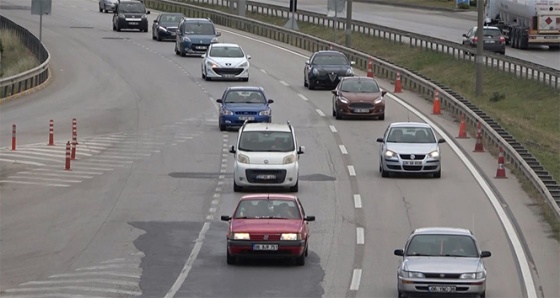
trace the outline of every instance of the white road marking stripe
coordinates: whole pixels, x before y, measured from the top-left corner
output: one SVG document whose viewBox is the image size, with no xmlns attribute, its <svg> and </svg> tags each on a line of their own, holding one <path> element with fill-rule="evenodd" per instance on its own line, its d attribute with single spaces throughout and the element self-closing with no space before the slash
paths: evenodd
<svg viewBox="0 0 560 298">
<path fill-rule="evenodd" d="M 284 81 L 280 81 L 280 83 L 286 86 L 290 86 L 289 85 L 288 83 Z"/>
<path fill-rule="evenodd" d="M 138 158 L 130 157 L 130 154 L 116 155 L 108 155 L 103 154 L 98 156 L 98 157 L 103 158 L 117 159 L 121 159 L 134 160 Z"/>
<path fill-rule="evenodd" d="M 149 145 L 163 145 L 166 143 L 162 142 L 140 141 L 124 141 L 120 140 L 118 141 L 114 141 L 94 139 L 95 142 L 103 144 L 130 144 Z M 92 144 L 86 141 L 85 143 L 88 144 Z"/>
<path fill-rule="evenodd" d="M 29 150 L 20 150 L 22 149 L 16 151 L 21 154 L 22 153 L 29 154 L 28 157 L 29 158 L 35 158 L 35 156 L 53 157 L 58 158 L 65 158 L 65 152 L 61 152 L 58 154 L 50 154 L 46 153 L 36 152 Z M 76 151 L 76 155 L 91 156 L 91 154 L 82 154 Z"/>
<path fill-rule="evenodd" d="M 182 139 L 187 140 L 193 139 L 193 137 L 187 137 L 175 136 L 174 138 L 178 139 Z"/>
<path fill-rule="evenodd" d="M 298 95 L 302 100 L 307 101 L 308 101 L 308 98 L 306 97 L 302 94 L 298 94 Z"/>
<path fill-rule="evenodd" d="M 108 144 L 99 144 L 95 145 L 94 143 L 90 143 L 78 142 L 80 143 L 76 146 L 80 148 L 84 147 L 88 149 L 91 149 L 104 150 L 108 148 L 106 145 Z M 99 145 L 105 145 L 103 146 L 97 146 Z"/>
<path fill-rule="evenodd" d="M 216 205 L 220 203 L 219 202 L 218 200 L 213 200 L 212 203 L 212 205 Z"/>
<path fill-rule="evenodd" d="M 91 171 L 89 170 L 98 171 L 112 171 L 115 169 L 111 168 L 107 168 L 89 167 L 82 167 L 79 165 L 72 165 L 71 163 L 71 167 L 72 171 L 77 170 L 82 170 Z M 59 168 L 60 166 L 49 165 L 45 165 L 45 167 L 50 168 L 48 167 L 55 168 Z M 40 170 L 42 169 L 38 169 L 36 170 Z M 79 173 L 83 173 L 85 172 L 81 172 Z M 95 165 L 97 165 L 96 163 Z M 102 174 L 101 172 L 100 174 Z"/>
<path fill-rule="evenodd" d="M 182 285 L 189 273 L 192 268 L 192 266 L 196 259 L 201 249 L 205 235 L 208 230 L 210 226 L 210 222 L 205 222 L 201 230 L 194 246 L 179 276 L 170 289 L 164 297 L 165 298 L 173 298 Z"/>
<path fill-rule="evenodd" d="M 362 208 L 362 204 L 361 195 L 359 194 L 354 194 L 354 202 L 355 208 Z"/>
<path fill-rule="evenodd" d="M 356 173 L 354 167 L 352 165 L 348 165 L 350 166 L 347 166 L 348 170 L 350 176 L 356 176 Z"/>
<path fill-rule="evenodd" d="M 533 277 L 524 249 L 514 227 L 502 206 L 490 187 L 483 177 L 478 172 L 467 156 L 457 146 L 453 137 L 449 137 L 442 129 L 413 107 L 392 94 L 388 93 L 388 96 L 415 114 L 421 119 L 435 129 L 439 135 L 443 137 L 452 149 L 463 162 L 477 181 L 493 206 L 508 236 L 514 250 L 521 272 L 528 298 L 538 298 Z"/>
<path fill-rule="evenodd" d="M 25 161 L 9 159 L 6 159 L 0 158 L 0 162 L 4 162 L 16 164 L 23 164 L 39 166 L 45 166 L 45 164 L 35 162 Z"/>
<path fill-rule="evenodd" d="M 44 183 L 36 182 L 23 181 L 7 180 L 0 180 L 0 183 L 6 183 L 21 184 L 36 185 L 47 186 L 64 187 L 68 187 L 71 185 L 61 184 Z"/>
<path fill-rule="evenodd" d="M 27 282 L 20 284 L 20 286 L 41 285 L 54 285 L 58 284 L 79 283 L 100 283 L 117 285 L 126 286 L 137 286 L 138 282 L 123 281 L 119 281 L 106 279 L 71 279 L 69 280 L 55 280 L 37 281 L 33 281 Z"/>
<path fill-rule="evenodd" d="M 72 170 L 72 175 L 76 174 L 95 175 L 100 175 L 104 173 L 102 172 L 96 172 L 84 171 L 80 171 Z M 39 168 L 41 169 L 34 169 L 33 172 L 41 171 L 42 172 L 46 171 L 47 172 L 55 172 L 64 173 L 68 173 L 68 171 L 67 170 L 45 169 Z"/>
<path fill-rule="evenodd" d="M 45 181 L 65 182 L 70 183 L 80 183 L 83 181 L 79 180 L 70 180 L 62 179 L 50 178 L 46 178 L 27 176 L 21 176 L 13 175 L 15 176 L 10 176 L 7 178 L 12 179 L 31 179 Z"/>
<path fill-rule="evenodd" d="M 348 154 L 348 152 L 345 147 L 344 145 L 339 145 L 340 151 L 341 149 L 342 154 Z"/>
<path fill-rule="evenodd" d="M 115 258 L 117 259 L 113 259 L 101 262 L 101 264 L 112 263 L 123 262 L 127 260 L 124 258 Z"/>
<path fill-rule="evenodd" d="M 338 132 L 337 131 L 335 127 L 336 126 L 330 125 L 329 126 L 330 130 L 334 133 Z"/>
<path fill-rule="evenodd" d="M 365 237 L 364 228 L 360 227 L 358 227 L 356 228 L 357 244 L 364 244 L 365 242 Z"/>
<path fill-rule="evenodd" d="M 96 270 L 110 269 L 115 268 L 125 268 L 140 269 L 136 266 L 138 265 L 130 264 L 108 264 L 110 265 L 94 266 L 88 267 L 84 267 L 76 269 L 76 271 Z"/>
<path fill-rule="evenodd" d="M 216 193 L 212 196 L 215 198 L 219 198 L 220 197 L 220 193 Z"/>
<path fill-rule="evenodd" d="M 65 148 L 63 148 L 60 150 L 52 150 L 48 149 L 32 148 L 27 147 L 22 151 L 26 152 L 30 151 L 45 152 L 58 153 L 61 155 L 65 155 Z M 76 152 L 77 155 L 89 156 L 93 156 L 91 154 L 80 152 Z M 84 151 L 84 149 L 80 147 L 80 151 Z M 21 152 L 20 150 L 17 151 Z M 57 156 L 59 156 L 58 154 Z"/>
<path fill-rule="evenodd" d="M 357 291 L 359 288 L 361 280 L 362 270 L 363 269 L 354 269 L 353 272 L 350 288 L 350 290 L 352 290 Z"/>
<path fill-rule="evenodd" d="M 54 293 L 52 294 L 43 294 L 25 295 L 21 295 L 1 296 L 4 298 L 106 298 L 106 296 L 92 296 L 88 295 L 86 296 L 82 295 L 68 294 Z"/>
<path fill-rule="evenodd" d="M 120 164 L 124 166 L 125 165 L 131 164 L 134 162 L 132 161 L 121 161 L 109 160 L 96 158 L 94 159 L 87 159 L 87 162 L 95 162 L 95 164 L 102 163 L 106 162 L 112 165 L 112 163 L 116 163 Z M 78 162 L 83 162 L 80 160 L 75 160 Z M 84 162 L 85 164 L 85 161 Z"/>
<path fill-rule="evenodd" d="M 27 155 L 14 154 L 10 153 L 0 153 L 0 158 L 1 156 L 8 157 L 25 158 L 25 159 L 40 160 L 56 162 L 62 162 L 65 160 L 60 159 L 56 159 L 37 157 L 31 157 Z"/>
<path fill-rule="evenodd" d="M 124 152 L 122 153 L 129 152 L 133 153 L 140 152 L 146 152 L 144 153 L 136 153 L 139 154 L 155 153 L 159 153 L 161 152 L 160 150 L 142 149 L 135 149 L 117 148 L 108 148 L 104 151 L 114 153 L 111 151 Z"/>
<path fill-rule="evenodd" d="M 325 115 L 320 109 L 316 109 L 316 112 L 322 117 L 326 116 Z"/>
<path fill-rule="evenodd" d="M 61 177 L 69 177 L 82 178 L 86 179 L 93 178 L 93 176 L 88 176 L 74 175 L 73 170 L 72 172 L 66 171 L 65 172 L 69 174 L 59 174 L 47 173 L 29 172 L 25 171 L 27 172 L 18 172 L 17 174 L 36 175 L 46 176 Z"/>
<path fill-rule="evenodd" d="M 130 274 L 114 272 L 103 271 L 99 271 L 97 272 L 88 272 L 70 273 L 58 274 L 49 276 L 49 278 L 73 277 L 90 276 L 110 276 L 121 277 L 134 278 L 138 279 L 142 276 L 139 274 Z"/>
<path fill-rule="evenodd" d="M 141 295 L 143 292 L 135 291 L 130 291 L 114 289 L 100 288 L 87 287 L 75 286 L 66 286 L 62 287 L 54 287 L 32 288 L 22 288 L 8 289 L 4 291 L 9 293 L 24 292 L 45 292 L 50 291 L 73 290 L 78 290 L 94 292 L 101 292 L 119 294 L 137 295 Z"/>
<path fill-rule="evenodd" d="M 266 74 L 268 72 L 264 69 L 260 69 L 260 71 Z"/>
<path fill-rule="evenodd" d="M 216 212 L 216 208 L 214 207 L 210 208 L 209 207 L 209 212 L 212 213 Z"/>
</svg>

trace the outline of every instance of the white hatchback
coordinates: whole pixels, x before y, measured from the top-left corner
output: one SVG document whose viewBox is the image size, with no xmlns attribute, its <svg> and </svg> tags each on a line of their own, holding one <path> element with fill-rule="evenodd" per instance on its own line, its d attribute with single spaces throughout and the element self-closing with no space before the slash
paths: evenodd
<svg viewBox="0 0 560 298">
<path fill-rule="evenodd" d="M 294 130 L 289 122 L 285 124 L 263 123 L 246 123 L 239 130 L 237 146 L 231 146 L 230 153 L 235 154 L 234 175 L 234 192 L 242 191 L 242 187 L 288 187 L 291 192 L 297 192 L 299 179 L 299 156 L 304 153 L 304 146 L 297 147 L 297 141 Z"/>
<path fill-rule="evenodd" d="M 210 45 L 206 53 L 202 55 L 203 59 L 201 65 L 202 78 L 208 81 L 215 79 L 228 79 L 247 81 L 249 80 L 249 71 L 250 65 L 249 60 L 251 56 L 246 54 L 240 46 L 236 44 L 222 43 L 216 43 Z"/>
</svg>

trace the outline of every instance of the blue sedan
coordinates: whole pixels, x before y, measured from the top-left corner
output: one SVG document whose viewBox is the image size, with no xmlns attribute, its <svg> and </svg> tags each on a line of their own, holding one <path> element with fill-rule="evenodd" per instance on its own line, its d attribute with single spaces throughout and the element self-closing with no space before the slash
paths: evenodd
<svg viewBox="0 0 560 298">
<path fill-rule="evenodd" d="M 270 123 L 272 118 L 270 104 L 274 102 L 274 101 L 266 96 L 262 87 L 239 86 L 235 87 L 228 87 L 224 92 L 222 98 L 215 100 L 222 105 L 220 106 L 219 125 L 220 131 L 224 131 L 230 127 L 241 127 L 246 121 L 253 122 L 265 122 Z"/>
</svg>

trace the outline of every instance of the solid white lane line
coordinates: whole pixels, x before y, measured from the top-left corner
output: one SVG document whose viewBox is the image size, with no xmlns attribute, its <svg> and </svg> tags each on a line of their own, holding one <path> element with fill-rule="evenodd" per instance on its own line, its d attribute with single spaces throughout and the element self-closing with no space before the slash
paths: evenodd
<svg viewBox="0 0 560 298">
<path fill-rule="evenodd" d="M 356 237 L 357 244 L 364 244 L 365 242 L 365 237 L 364 228 L 360 227 L 357 227 L 356 229 L 356 233 L 357 239 Z"/>
<path fill-rule="evenodd" d="M 69 171 L 61 169 L 60 170 L 54 169 L 45 169 L 39 168 L 41 169 L 34 169 L 33 172 L 48 172 L 69 173 Z M 103 174 L 103 172 L 99 172 L 83 171 L 79 171 L 73 170 L 71 171 L 72 175 L 75 174 L 95 175 L 99 175 Z"/>
<path fill-rule="evenodd" d="M 87 287 L 75 286 L 66 286 L 62 287 L 54 287 L 32 288 L 20 288 L 8 289 L 4 291 L 9 293 L 24 292 L 42 292 L 68 290 L 77 290 L 93 292 L 101 292 L 117 294 L 140 295 L 142 294 L 142 292 L 136 291 L 130 291 L 114 289 L 100 288 Z"/>
<path fill-rule="evenodd" d="M 125 281 L 121 281 L 106 279 L 71 279 L 67 280 L 55 280 L 37 281 L 33 281 L 27 282 L 20 284 L 20 286 L 41 285 L 50 285 L 61 284 L 82 283 L 99 283 L 116 285 L 127 286 L 137 286 L 138 284 L 137 282 Z"/>
<path fill-rule="evenodd" d="M 86 172 L 80 170 L 90 171 L 111 171 L 115 170 L 112 168 L 108 168 L 90 167 L 83 167 L 79 165 L 75 165 L 71 164 L 71 168 L 73 172 L 74 170 L 78 170 L 82 171 L 79 173 L 84 173 Z M 46 168 L 60 168 L 60 166 L 50 165 L 45 165 Z M 49 170 L 47 169 L 35 169 L 38 170 Z M 93 172 L 89 172 L 87 173 L 91 173 Z M 62 170 L 65 171 L 67 170 Z M 104 173 L 99 173 L 102 174 Z"/>
<path fill-rule="evenodd" d="M 117 159 L 130 160 L 134 160 L 137 158 L 131 157 L 130 158 L 130 154 L 116 155 L 108 155 L 103 154 L 98 156 L 98 157 L 102 158 Z"/>
<path fill-rule="evenodd" d="M 341 149 L 342 154 L 348 154 L 348 152 L 345 147 L 344 145 L 339 145 L 340 151 Z"/>
<path fill-rule="evenodd" d="M 354 194 L 354 202 L 355 208 L 362 208 L 362 204 L 361 195 L 359 194 Z"/>
<path fill-rule="evenodd" d="M 0 180 L 0 183 L 6 183 L 21 184 L 36 185 L 47 186 L 64 187 L 68 187 L 71 185 L 61 184 L 44 183 L 36 182 L 23 181 L 11 180 Z"/>
<path fill-rule="evenodd" d="M 279 82 L 285 86 L 289 86 L 289 84 L 288 83 L 284 81 L 281 81 Z"/>
<path fill-rule="evenodd" d="M 308 98 L 306 97 L 302 94 L 298 94 L 298 95 L 302 100 L 307 101 L 308 101 Z"/>
<path fill-rule="evenodd" d="M 29 150 L 22 149 L 18 149 L 17 152 L 20 154 L 28 154 L 29 159 L 30 158 L 34 158 L 36 156 L 50 157 L 59 158 L 64 158 L 65 154 L 66 153 L 61 152 L 58 154 L 52 154 L 40 152 L 36 152 Z"/>
<path fill-rule="evenodd" d="M 44 294 L 24 295 L 18 295 L 20 294 L 7 296 L 1 296 L 4 298 L 107 298 L 104 296 L 93 296 L 89 295 L 83 296 L 85 295 L 65 294 L 57 293 L 54 293 L 50 294 Z"/>
<path fill-rule="evenodd" d="M 17 164 L 23 164 L 39 166 L 45 166 L 45 164 L 35 162 L 25 161 L 18 160 L 12 159 L 6 159 L 0 158 L 0 162 L 3 162 Z"/>
<path fill-rule="evenodd" d="M 22 174 L 31 175 L 35 175 L 48 176 L 59 177 L 80 178 L 89 179 L 94 177 L 92 176 L 75 175 L 73 172 L 66 171 L 67 174 L 61 174 L 47 173 L 29 172 L 25 171 L 23 172 L 19 172 L 15 174 L 18 175 Z"/>
<path fill-rule="evenodd" d="M 59 155 L 56 155 L 57 157 L 61 155 L 65 155 L 65 148 L 61 148 L 61 150 L 57 149 L 57 150 L 48 149 L 34 148 L 26 147 L 22 150 L 17 150 L 20 152 L 25 151 L 23 152 L 33 151 L 42 152 L 59 153 Z M 76 152 L 77 155 L 89 156 L 93 156 L 91 154 L 80 152 Z M 82 148 L 80 148 L 80 151 L 86 151 Z"/>
<path fill-rule="evenodd" d="M 124 262 L 128 261 L 124 258 L 116 258 L 118 259 L 113 259 L 101 262 L 103 264 L 112 263 L 117 263 Z"/>
<path fill-rule="evenodd" d="M 266 74 L 268 72 L 264 69 L 260 69 L 260 71 Z"/>
<path fill-rule="evenodd" d="M 320 109 L 316 109 L 316 112 L 322 117 L 326 116 L 325 115 Z"/>
<path fill-rule="evenodd" d="M 330 130 L 334 133 L 338 132 L 337 131 L 335 127 L 336 126 L 330 125 L 329 126 Z"/>
<path fill-rule="evenodd" d="M 100 144 L 104 145 L 121 144 L 129 144 L 148 145 L 162 145 L 166 144 L 162 142 L 142 141 L 113 141 L 107 140 L 93 139 L 94 142 Z M 89 144 L 95 144 L 87 141 L 84 143 Z"/>
<path fill-rule="evenodd" d="M 138 279 L 142 276 L 139 274 L 129 274 L 116 272 L 102 271 L 99 271 L 95 272 L 84 272 L 70 273 L 58 274 L 49 276 L 49 278 L 54 278 L 71 277 L 92 276 L 110 276 L 121 277 L 134 278 Z"/>
<path fill-rule="evenodd" d="M 205 235 L 208 230 L 210 226 L 210 222 L 205 222 L 200 232 L 193 249 L 182 270 L 177 279 L 170 289 L 164 297 L 165 298 L 173 298 L 182 285 L 189 273 L 192 268 L 192 266 L 198 255 L 201 249 Z"/>
<path fill-rule="evenodd" d="M 348 171 L 350 176 L 356 176 L 356 173 L 354 167 L 351 165 L 348 166 Z"/>
<path fill-rule="evenodd" d="M 388 93 L 387 95 L 394 100 L 416 115 L 425 122 L 430 125 L 436 130 L 438 134 L 444 138 L 451 148 L 463 162 L 477 181 L 493 206 L 509 238 L 515 253 L 516 258 L 519 265 L 527 293 L 527 298 L 538 298 L 531 270 L 524 250 L 520 240 L 511 222 L 497 197 L 494 194 L 491 188 L 468 158 L 460 149 L 456 144 L 454 138 L 449 136 L 438 126 L 417 110 L 408 104 L 392 94 Z"/>
<path fill-rule="evenodd" d="M 102 162 L 106 162 L 112 164 L 112 163 L 116 163 L 124 165 L 132 164 L 134 162 L 132 161 L 123 161 L 109 160 L 97 158 L 93 158 L 95 159 L 87 159 L 88 163 L 90 161 L 98 163 L 96 162 L 104 163 Z M 75 160 L 79 162 L 81 161 L 79 160 Z"/>
<path fill-rule="evenodd" d="M 138 265 L 130 264 L 111 264 L 107 265 L 97 266 L 84 267 L 76 269 L 76 271 L 80 271 L 99 270 L 108 269 L 121 268 L 125 268 L 140 269 L 136 266 Z"/>
<path fill-rule="evenodd" d="M 71 183 L 79 183 L 83 181 L 79 180 L 71 180 L 63 179 L 49 178 L 45 178 L 29 176 L 21 176 L 13 175 L 15 176 L 10 176 L 7 178 L 12 179 L 28 179 L 46 181 L 64 182 Z"/>
<path fill-rule="evenodd" d="M 359 288 L 361 280 L 362 270 L 363 269 L 354 269 L 353 272 L 351 281 L 350 290 L 352 290 L 357 291 Z"/>
</svg>

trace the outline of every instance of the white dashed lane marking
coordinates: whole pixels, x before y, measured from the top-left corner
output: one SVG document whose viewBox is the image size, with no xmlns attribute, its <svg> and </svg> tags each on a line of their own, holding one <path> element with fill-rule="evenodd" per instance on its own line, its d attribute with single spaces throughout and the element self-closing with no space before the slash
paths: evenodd
<svg viewBox="0 0 560 298">
<path fill-rule="evenodd" d="M 362 270 L 363 269 L 354 269 L 353 271 L 352 278 L 351 282 L 350 289 L 351 290 L 357 291 L 359 288 L 361 280 Z"/>
<path fill-rule="evenodd" d="M 308 101 L 308 98 L 306 97 L 302 94 L 298 94 L 298 95 L 302 100 L 307 101 Z"/>
<path fill-rule="evenodd" d="M 337 131 L 338 130 L 334 127 L 336 126 L 330 125 L 329 126 L 329 127 L 331 131 L 331 132 L 336 133 Z"/>
<path fill-rule="evenodd" d="M 316 109 L 316 112 L 322 117 L 326 116 L 325 115 L 320 109 Z"/>
<path fill-rule="evenodd" d="M 358 227 L 356 228 L 357 244 L 364 244 L 365 242 L 365 237 L 364 228 L 360 227 Z"/>
<path fill-rule="evenodd" d="M 362 204 L 361 195 L 359 194 L 354 194 L 354 204 L 355 208 L 362 208 Z"/>
<path fill-rule="evenodd" d="M 347 165 L 348 171 L 350 176 L 356 176 L 356 172 L 355 171 L 354 166 L 350 165 L 348 167 Z"/>
<path fill-rule="evenodd" d="M 339 145 L 339 147 L 341 151 L 342 154 L 348 154 L 348 152 L 345 147 L 344 145 Z"/>
<path fill-rule="evenodd" d="M 288 83 L 284 81 L 281 81 L 279 82 L 285 86 L 289 86 L 289 84 Z"/>
</svg>

